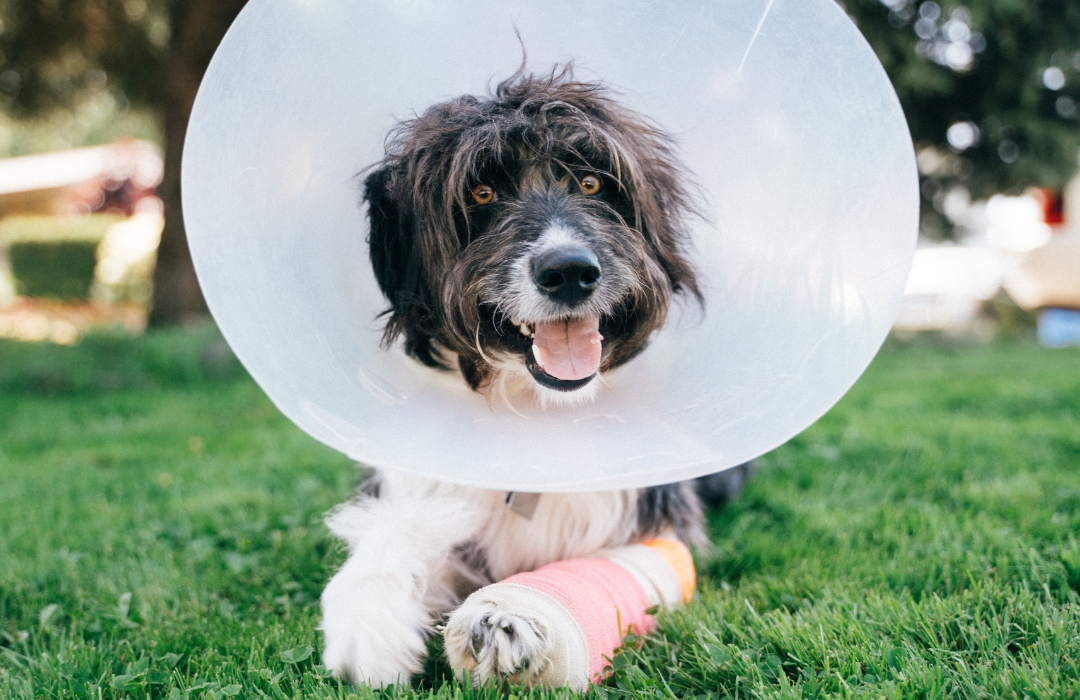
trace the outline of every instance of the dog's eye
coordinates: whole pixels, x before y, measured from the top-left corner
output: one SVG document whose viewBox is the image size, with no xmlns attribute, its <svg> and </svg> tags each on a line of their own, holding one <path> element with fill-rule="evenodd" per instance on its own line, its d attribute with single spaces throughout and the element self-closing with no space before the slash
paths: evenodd
<svg viewBox="0 0 1080 700">
<path fill-rule="evenodd" d="M 602 185 L 600 178 L 594 175 L 587 175 L 581 178 L 580 183 L 581 188 L 584 194 L 589 195 L 594 195 L 601 191 Z"/>
<path fill-rule="evenodd" d="M 485 205 L 495 201 L 497 197 L 493 188 L 486 184 L 480 184 L 472 189 L 472 197 L 476 204 Z"/>
</svg>

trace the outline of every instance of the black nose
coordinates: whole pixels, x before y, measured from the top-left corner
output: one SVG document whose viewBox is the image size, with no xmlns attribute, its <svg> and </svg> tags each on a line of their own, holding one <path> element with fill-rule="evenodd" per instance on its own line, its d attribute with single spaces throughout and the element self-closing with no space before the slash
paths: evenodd
<svg viewBox="0 0 1080 700">
<path fill-rule="evenodd" d="M 598 259 L 592 251 L 582 247 L 567 247 L 548 251 L 534 258 L 532 265 L 533 280 L 539 289 L 552 299 L 571 305 L 588 298 L 599 285 L 601 277 L 601 271 Z"/>
</svg>

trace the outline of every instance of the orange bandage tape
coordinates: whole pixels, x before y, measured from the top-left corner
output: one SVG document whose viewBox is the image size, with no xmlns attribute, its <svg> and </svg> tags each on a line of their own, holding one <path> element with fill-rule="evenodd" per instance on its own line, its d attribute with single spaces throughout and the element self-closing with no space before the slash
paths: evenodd
<svg viewBox="0 0 1080 700">
<path fill-rule="evenodd" d="M 691 554 L 686 546 L 679 541 L 666 538 L 657 538 L 641 543 L 646 547 L 662 556 L 667 562 L 678 579 L 682 603 L 687 603 L 693 598 L 696 588 L 696 571 Z"/>
</svg>

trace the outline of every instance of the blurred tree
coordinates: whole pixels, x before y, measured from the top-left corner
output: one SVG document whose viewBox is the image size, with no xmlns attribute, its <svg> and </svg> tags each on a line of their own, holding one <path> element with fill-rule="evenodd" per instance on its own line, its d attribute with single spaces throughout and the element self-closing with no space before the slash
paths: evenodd
<svg viewBox="0 0 1080 700">
<path fill-rule="evenodd" d="M 164 68 L 164 99 L 162 104 L 166 145 L 164 177 L 159 192 L 165 204 L 165 225 L 159 249 L 154 279 L 154 296 L 150 319 L 152 325 L 173 324 L 193 314 L 205 312 L 206 308 L 194 271 L 181 215 L 180 185 L 181 154 L 189 117 L 201 80 L 213 54 L 228 28 L 248 0 L 172 0 L 170 14 L 172 35 Z"/>
<path fill-rule="evenodd" d="M 165 205 L 166 223 L 158 256 L 151 323 L 158 325 L 178 322 L 206 311 L 187 247 L 180 206 L 180 161 L 189 114 L 203 74 L 216 47 L 247 0 L 0 0 L 0 105 L 9 114 L 22 117 L 46 115 L 54 110 L 69 109 L 92 94 L 107 90 L 120 105 L 142 106 L 157 112 L 165 138 L 165 172 L 159 191 Z"/>
<path fill-rule="evenodd" d="M 1080 140 L 1080 0 L 841 0 L 877 53 L 898 91 L 918 150 L 924 199 L 924 233 L 940 236 L 951 235 L 947 216 L 952 203 L 1003 191 L 1014 192 L 1033 185 L 1059 188 L 1075 171 Z M 109 91 L 119 104 L 148 107 L 158 113 L 166 139 L 166 169 L 160 192 L 166 206 L 166 224 L 157 265 L 152 324 L 172 323 L 205 310 L 186 245 L 179 198 L 180 157 L 190 109 L 202 75 L 220 39 L 247 0 L 0 0 L 0 108 L 15 116 L 34 116 L 73 106 L 92 92 Z"/>
<path fill-rule="evenodd" d="M 999 192 L 1017 192 L 1031 186 L 1060 189 L 1077 169 L 1080 150 L 1080 0 L 841 0 L 881 60 L 899 95 L 918 151 L 924 206 L 923 233 L 944 238 L 953 232 L 947 216 L 970 197 L 980 198 Z"/>
</svg>

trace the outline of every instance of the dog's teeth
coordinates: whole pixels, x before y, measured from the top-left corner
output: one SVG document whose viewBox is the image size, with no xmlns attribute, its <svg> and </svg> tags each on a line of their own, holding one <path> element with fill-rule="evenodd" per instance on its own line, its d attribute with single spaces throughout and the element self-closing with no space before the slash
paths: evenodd
<svg viewBox="0 0 1080 700">
<path fill-rule="evenodd" d="M 520 326 L 524 323 L 521 320 L 513 317 L 511 317 L 511 323 L 516 326 Z"/>
<path fill-rule="evenodd" d="M 534 359 L 539 367 L 543 368 L 544 364 L 539 347 L 534 344 L 531 347 Z"/>
<path fill-rule="evenodd" d="M 523 322 L 519 326 L 519 330 L 524 336 L 528 337 L 532 337 L 533 334 L 531 328 Z"/>
</svg>

